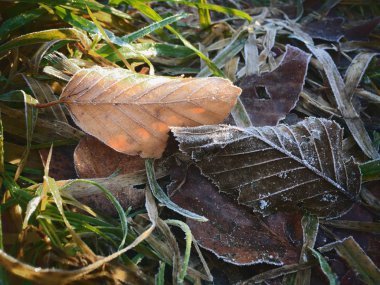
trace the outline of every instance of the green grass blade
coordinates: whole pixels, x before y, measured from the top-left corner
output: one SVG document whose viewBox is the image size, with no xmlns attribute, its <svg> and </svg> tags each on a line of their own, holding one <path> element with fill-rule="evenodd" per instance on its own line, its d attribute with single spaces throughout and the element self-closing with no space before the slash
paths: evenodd
<svg viewBox="0 0 380 285">
<path fill-rule="evenodd" d="M 60 29 L 54 29 L 36 32 L 31 33 L 20 36 L 11 40 L 0 46 L 0 53 L 8 50 L 27 45 L 42 43 L 55 40 L 80 41 L 85 47 L 90 46 L 91 42 L 86 35 L 82 32 L 76 29 L 70 28 L 64 28 Z"/>
<path fill-rule="evenodd" d="M 0 101 L 9 102 L 25 102 L 24 97 L 25 92 L 21 90 L 13 90 L 6 93 L 0 95 Z M 27 100 L 27 104 L 31 103 L 31 105 L 38 103 L 38 101 L 29 95 L 26 96 L 30 96 L 30 100 Z"/>
<path fill-rule="evenodd" d="M 88 184 L 93 185 L 100 189 L 111 203 L 112 203 L 116 210 L 119 216 L 122 230 L 123 234 L 123 237 L 121 242 L 119 246 L 119 249 L 123 248 L 125 244 L 128 233 L 128 226 L 127 217 L 123 209 L 118 200 L 114 197 L 110 191 L 94 181 L 82 179 L 78 179 L 70 182 L 65 185 L 61 188 L 61 191 L 75 183 L 83 182 Z"/>
<path fill-rule="evenodd" d="M 187 5 L 185 6 L 195 7 L 199 9 L 204 9 L 211 10 L 217 12 L 231 15 L 239 17 L 246 20 L 250 22 L 252 21 L 252 17 L 248 14 L 243 11 L 236 9 L 214 4 L 210 4 L 205 1 L 201 0 L 197 2 L 184 1 L 178 0 L 157 0 L 153 1 L 149 0 L 145 0 L 144 2 L 172 2 L 178 4 Z M 120 3 L 124 1 L 117 1 L 118 2 Z"/>
<path fill-rule="evenodd" d="M 179 20 L 188 17 L 188 14 L 184 13 L 181 13 L 181 14 L 170 16 L 159 21 L 157 21 L 151 24 L 146 27 L 142 28 L 139 30 L 122 37 L 121 39 L 126 42 L 130 43 L 151 33 L 168 25 L 178 21 Z"/>
<path fill-rule="evenodd" d="M 311 248 L 308 249 L 312 252 L 312 253 L 318 260 L 321 269 L 329 281 L 329 285 L 335 285 L 339 284 L 338 281 L 336 274 L 333 272 L 330 266 L 327 261 L 323 256 L 322 254 L 321 254 L 317 251 Z"/>
<path fill-rule="evenodd" d="M 166 263 L 161 261 L 160 260 L 159 266 L 159 270 L 155 277 L 155 285 L 164 285 L 165 283 L 165 268 Z"/>
<path fill-rule="evenodd" d="M 20 14 L 3 22 L 0 27 L 0 39 L 5 39 L 9 34 L 11 32 L 21 27 L 26 25 L 32 21 L 38 18 L 42 15 L 46 13 L 46 10 L 41 8 L 37 8 Z"/>
<path fill-rule="evenodd" d="M 86 12 L 88 6 L 92 11 L 100 11 L 126 19 L 131 20 L 131 16 L 126 13 L 122 12 L 122 11 L 106 5 L 104 5 L 95 1 L 75 0 L 19 0 L 18 2 L 38 4 L 42 3 L 45 4 L 50 7 L 54 7 L 60 5 L 65 5 L 66 7 L 79 9 L 83 12 Z"/>
<path fill-rule="evenodd" d="M 367 162 L 360 165 L 360 170 L 362 174 L 362 181 L 365 182 L 376 180 L 379 180 L 380 178 L 380 159 L 376 159 Z"/>
<path fill-rule="evenodd" d="M 192 234 L 190 229 L 188 225 L 185 223 L 181 221 L 177 220 L 172 220 L 170 219 L 165 221 L 168 225 L 171 225 L 179 227 L 185 234 L 186 244 L 185 253 L 183 259 L 183 263 L 180 274 L 178 277 L 178 282 L 179 284 L 183 284 L 185 276 L 186 276 L 187 272 L 188 264 L 190 259 L 192 240 Z"/>
<path fill-rule="evenodd" d="M 138 43 L 136 44 L 131 44 L 133 50 L 126 48 L 122 47 L 118 49 L 121 54 L 126 58 L 138 58 L 140 53 L 146 57 L 152 60 L 157 58 L 157 59 L 161 64 L 165 64 L 161 58 L 167 58 L 170 60 L 174 60 L 185 61 L 192 58 L 197 55 L 193 51 L 188 48 L 184 46 L 164 43 Z M 113 62 L 116 62 L 120 60 L 116 54 L 115 54 L 110 46 L 106 45 L 95 51 L 100 55 Z"/>
<path fill-rule="evenodd" d="M 22 227 L 24 230 L 27 226 L 30 218 L 37 209 L 41 200 L 41 196 L 37 196 L 30 200 L 27 206 L 25 213 L 25 215 Z"/>
<path fill-rule="evenodd" d="M 14 180 L 15 178 L 15 182 L 21 174 L 25 165 L 30 151 L 32 139 L 36 122 L 37 120 L 38 113 L 38 109 L 35 108 L 30 105 L 32 105 L 36 103 L 36 99 L 27 94 L 23 91 L 21 91 L 23 95 L 24 99 L 25 115 L 26 139 L 26 148 L 21 158 L 21 160 L 15 174 Z"/>
<path fill-rule="evenodd" d="M 198 3 L 202 5 L 203 4 L 203 8 L 199 6 L 201 5 L 197 5 L 199 17 L 199 22 L 201 27 L 203 28 L 207 28 L 211 26 L 211 19 L 209 11 L 210 10 L 206 7 L 204 7 L 205 6 L 207 6 L 207 0 L 199 0 L 199 2 Z"/>
<path fill-rule="evenodd" d="M 247 39 L 245 30 L 241 30 L 240 32 L 236 33 L 236 35 L 232 38 L 230 42 L 224 49 L 220 51 L 217 55 L 212 61 L 218 68 L 222 68 L 225 64 L 240 52 L 244 47 L 245 43 Z M 206 77 L 210 76 L 213 72 L 213 70 L 211 70 L 209 66 L 207 66 L 201 70 L 197 76 L 198 77 Z"/>
<path fill-rule="evenodd" d="M 206 56 L 195 47 L 179 33 L 173 28 L 168 25 L 165 27 L 179 39 L 181 40 L 184 45 L 196 53 L 207 65 L 215 76 L 224 77 L 224 75 L 222 71 Z M 155 21 L 161 21 L 162 17 L 150 7 L 144 3 L 140 1 L 136 0 L 124 0 L 121 2 L 125 2 L 131 5 L 145 15 Z"/>
<path fill-rule="evenodd" d="M 199 221 L 200 221 L 204 222 L 209 220 L 208 219 L 204 217 L 182 208 L 177 205 L 171 201 L 158 184 L 156 180 L 154 169 L 154 160 L 152 159 L 146 159 L 145 161 L 145 165 L 147 174 L 148 182 L 151 190 L 154 196 L 159 202 L 163 204 L 168 208 L 178 213 L 183 216 Z"/>
</svg>

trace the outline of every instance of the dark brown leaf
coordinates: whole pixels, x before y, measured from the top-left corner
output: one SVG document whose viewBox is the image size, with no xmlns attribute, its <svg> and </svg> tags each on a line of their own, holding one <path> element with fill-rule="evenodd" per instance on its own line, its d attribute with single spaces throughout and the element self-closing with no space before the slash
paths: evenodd
<svg viewBox="0 0 380 285">
<path fill-rule="evenodd" d="M 95 138 L 90 136 L 84 136 L 81 140 L 75 150 L 74 155 L 74 161 L 76 170 L 79 177 L 84 178 L 107 177 L 116 173 L 121 175 L 123 174 L 139 172 L 145 172 L 145 167 L 144 160 L 138 156 L 130 156 L 115 151 Z"/>
<path fill-rule="evenodd" d="M 210 220 L 206 222 L 198 222 L 190 219 L 186 219 L 195 238 L 201 246 L 215 254 L 227 262 L 240 265 L 244 265 L 260 263 L 266 263 L 280 265 L 284 263 L 288 264 L 298 261 L 302 236 L 302 231 L 300 223 L 300 215 L 280 213 L 263 218 L 253 213 L 246 208 L 239 205 L 225 195 L 219 193 L 218 189 L 192 165 L 187 173 L 185 181 L 178 190 L 172 185 L 171 190 L 172 200 L 180 206 L 205 216 Z M 183 182 L 183 176 L 176 174 L 172 175 L 179 183 Z M 178 167 L 177 171 L 182 172 L 183 168 Z"/>
<path fill-rule="evenodd" d="M 361 24 L 348 29 L 345 32 L 345 36 L 348 40 L 355 41 L 367 41 L 370 34 L 379 24 L 380 22 L 380 17 L 377 17 L 373 19 L 365 22 Z"/>
<path fill-rule="evenodd" d="M 302 208 L 322 217 L 332 217 L 339 216 L 350 209 L 357 197 L 360 189 L 361 179 L 359 168 L 352 158 L 345 162 L 342 147 L 342 130 L 335 122 L 323 119 L 309 118 L 293 126 L 281 125 L 274 127 L 254 127 L 245 129 L 237 127 L 224 125 L 205 126 L 190 128 L 171 128 L 180 144 L 180 149 L 191 157 L 201 169 L 203 174 L 211 178 L 221 191 L 231 196 L 241 204 L 251 207 L 256 212 L 267 214 L 275 211 Z"/>
<path fill-rule="evenodd" d="M 49 176 L 57 180 L 72 179 L 77 178 L 75 171 L 73 159 L 74 146 L 60 146 L 58 147 L 54 147 L 49 167 Z M 41 149 L 39 152 L 43 164 L 45 167 L 49 152 L 49 149 Z"/>
<path fill-rule="evenodd" d="M 344 19 L 340 17 L 333 18 L 326 18 L 308 23 L 304 26 L 303 26 L 302 30 L 307 33 L 313 38 L 322 39 L 324 40 L 338 42 L 342 38 L 344 34 L 342 26 Z"/>
<path fill-rule="evenodd" d="M 239 85 L 243 89 L 241 98 L 250 116 L 253 126 L 275 125 L 289 113 L 295 106 L 297 102 L 303 86 L 310 55 L 295 47 L 287 45 L 284 57 L 278 67 L 274 71 L 258 75 L 250 75 L 243 78 Z M 265 88 L 268 98 L 260 98 L 259 88 Z"/>
</svg>

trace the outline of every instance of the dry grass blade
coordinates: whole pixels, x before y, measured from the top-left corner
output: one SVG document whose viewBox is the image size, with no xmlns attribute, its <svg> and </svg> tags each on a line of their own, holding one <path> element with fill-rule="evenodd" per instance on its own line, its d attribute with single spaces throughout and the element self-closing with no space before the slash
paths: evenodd
<svg viewBox="0 0 380 285">
<path fill-rule="evenodd" d="M 165 148 L 168 136 L 169 126 L 195 126 L 205 124 L 212 124 L 220 122 L 227 116 L 241 92 L 240 88 L 233 86 L 230 81 L 219 78 L 175 78 L 135 74 L 126 70 L 117 68 L 109 69 L 97 67 L 89 69 L 84 69 L 76 73 L 67 85 L 60 98 L 61 102 L 65 103 L 70 111 L 75 122 L 86 132 L 96 137 L 117 151 L 129 154 L 139 154 L 143 157 L 160 157 Z"/>
<path fill-rule="evenodd" d="M 353 60 L 346 72 L 344 80 L 345 82 L 345 94 L 347 94 L 349 100 L 351 100 L 356 88 L 359 84 L 369 64 L 373 57 L 377 55 L 377 53 L 368 53 L 362 52 L 357 55 Z"/>
<path fill-rule="evenodd" d="M 342 147 L 342 129 L 334 122 L 323 119 L 309 118 L 293 126 L 281 125 L 274 127 L 260 127 L 244 129 L 225 125 L 188 128 L 171 128 L 180 144 L 180 149 L 191 157 L 197 164 L 205 175 L 211 178 L 221 191 L 236 199 L 241 204 L 251 207 L 255 211 L 265 214 L 280 210 L 303 208 L 317 215 L 327 217 L 338 216 L 350 209 L 359 192 L 361 184 L 359 166 L 351 159 L 345 162 Z"/>
<path fill-rule="evenodd" d="M 328 79 L 338 107 L 344 119 L 356 142 L 367 156 L 373 159 L 379 158 L 380 156 L 374 147 L 364 125 L 351 102 L 352 94 L 345 93 L 348 91 L 354 92 L 351 81 L 347 88 L 335 64 L 329 54 L 323 49 L 308 45 L 308 47 L 321 63 Z M 356 80 L 354 80 L 355 84 L 359 83 L 362 72 L 357 76 L 355 76 Z M 351 76 L 353 72 L 349 71 L 348 76 Z M 368 60 L 363 61 L 367 62 Z"/>
<path fill-rule="evenodd" d="M 317 249 L 321 252 L 331 251 L 329 250 L 335 249 L 340 256 L 345 259 L 348 264 L 352 269 L 358 273 L 360 279 L 369 285 L 374 285 L 379 284 L 380 278 L 380 270 L 373 262 L 363 250 L 357 242 L 351 236 L 349 237 L 338 241 L 324 246 Z"/>
</svg>

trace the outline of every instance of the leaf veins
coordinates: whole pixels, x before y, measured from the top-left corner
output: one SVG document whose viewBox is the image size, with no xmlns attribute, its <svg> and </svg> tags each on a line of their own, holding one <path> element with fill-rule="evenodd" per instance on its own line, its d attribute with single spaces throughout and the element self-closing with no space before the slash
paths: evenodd
<svg viewBox="0 0 380 285">
<path fill-rule="evenodd" d="M 220 78 L 177 78 L 158 76 L 150 76 L 138 74 L 119 68 L 107 68 L 96 67 L 88 69 L 83 69 L 76 73 L 69 82 L 60 97 L 60 101 L 66 104 L 76 124 L 86 132 L 94 136 L 117 151 L 128 154 L 139 154 L 143 157 L 159 158 L 165 148 L 168 136 L 169 126 L 193 126 L 219 123 L 227 116 L 241 92 L 240 88 L 233 86 L 230 81 Z"/>
<path fill-rule="evenodd" d="M 209 177 L 219 188 L 223 192 L 236 199 L 238 203 L 251 207 L 255 211 L 266 215 L 277 210 L 304 209 L 323 217 L 334 217 L 339 216 L 350 209 L 359 192 L 361 181 L 359 168 L 352 158 L 345 162 L 342 148 L 342 130 L 335 122 L 323 119 L 309 118 L 293 126 L 281 125 L 274 127 L 254 127 L 245 129 L 226 125 L 204 126 L 192 128 L 171 128 L 180 144 L 180 149 L 191 157 L 201 169 L 203 174 Z"/>
</svg>

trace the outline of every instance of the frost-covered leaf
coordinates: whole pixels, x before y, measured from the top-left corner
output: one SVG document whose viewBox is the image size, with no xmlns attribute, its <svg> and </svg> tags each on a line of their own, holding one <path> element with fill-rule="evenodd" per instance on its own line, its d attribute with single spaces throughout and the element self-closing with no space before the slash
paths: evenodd
<svg viewBox="0 0 380 285">
<path fill-rule="evenodd" d="M 323 119 L 309 118 L 293 126 L 279 125 L 275 127 L 255 127 L 243 129 L 238 127 L 223 125 L 205 126 L 190 128 L 171 128 L 180 144 L 180 149 L 191 157 L 201 169 L 203 174 L 209 177 L 219 188 L 223 192 L 232 197 L 242 204 L 252 208 L 256 212 L 266 214 L 279 210 L 296 209 L 301 208 L 323 217 L 333 217 L 338 216 L 350 209 L 359 192 L 361 180 L 359 168 L 352 158 L 346 161 L 342 149 L 342 129 L 335 122 Z"/>
<path fill-rule="evenodd" d="M 280 265 L 293 263 L 298 261 L 302 236 L 299 214 L 279 213 L 263 218 L 238 204 L 228 197 L 218 192 L 218 188 L 205 177 L 203 177 L 195 166 L 191 166 L 187 172 L 185 166 L 181 165 L 171 168 L 171 178 L 179 183 L 170 185 L 171 199 L 178 205 L 186 209 L 205 216 L 209 220 L 205 222 L 198 222 L 192 219 L 187 219 L 187 223 L 191 229 L 193 236 L 202 247 L 212 252 L 220 258 L 229 263 L 240 265 L 266 263 Z"/>
<path fill-rule="evenodd" d="M 128 154 L 139 154 L 143 157 L 160 157 L 165 148 L 168 136 L 169 126 L 193 126 L 219 123 L 227 116 L 241 92 L 240 88 L 233 86 L 230 81 L 220 78 L 179 78 L 141 75 L 119 68 L 107 68 L 96 67 L 88 69 L 83 69 L 76 73 L 69 82 L 60 97 L 60 102 L 65 103 L 77 125 L 86 132 L 94 136 L 117 151 Z"/>
<path fill-rule="evenodd" d="M 328 18 L 321 19 L 308 23 L 302 27 L 302 30 L 308 34 L 313 38 L 321 39 L 329 41 L 338 42 L 344 35 L 342 25 L 344 22 L 344 18 L 340 17 L 334 17 Z"/>
<path fill-rule="evenodd" d="M 244 77 L 238 85 L 243 89 L 241 98 L 250 116 L 253 126 L 275 125 L 289 113 L 295 106 L 297 102 L 303 86 L 310 55 L 295 47 L 287 45 L 285 55 L 277 68 L 271 72 L 265 73 L 258 75 L 255 74 Z M 261 99 L 260 88 L 265 88 L 266 95 Z M 265 96 L 270 97 L 265 99 Z"/>
</svg>

